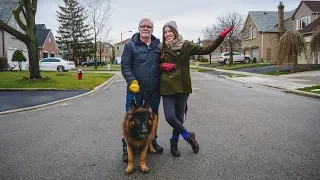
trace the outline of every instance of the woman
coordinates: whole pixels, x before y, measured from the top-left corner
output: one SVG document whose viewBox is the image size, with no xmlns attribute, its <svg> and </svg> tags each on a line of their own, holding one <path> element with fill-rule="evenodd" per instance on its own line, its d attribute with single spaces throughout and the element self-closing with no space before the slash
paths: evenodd
<svg viewBox="0 0 320 180">
<path fill-rule="evenodd" d="M 175 21 L 170 21 L 163 26 L 163 39 L 161 52 L 160 67 L 162 71 L 160 78 L 160 91 L 163 101 L 164 112 L 166 120 L 173 128 L 173 134 L 170 140 L 171 148 L 171 152 L 173 156 L 180 156 L 180 152 L 178 149 L 178 144 L 179 134 L 181 134 L 186 141 L 190 144 L 195 154 L 199 151 L 199 145 L 196 140 L 194 132 L 189 132 L 183 125 L 183 120 L 186 106 L 189 94 L 192 93 L 192 88 L 190 74 L 189 60 L 191 55 L 205 55 L 210 53 L 216 49 L 221 44 L 225 37 L 234 27 L 231 27 L 220 34 L 220 36 L 209 45 L 205 47 L 198 46 L 188 41 L 184 41 L 182 37 L 178 32 L 178 29 Z"/>
</svg>

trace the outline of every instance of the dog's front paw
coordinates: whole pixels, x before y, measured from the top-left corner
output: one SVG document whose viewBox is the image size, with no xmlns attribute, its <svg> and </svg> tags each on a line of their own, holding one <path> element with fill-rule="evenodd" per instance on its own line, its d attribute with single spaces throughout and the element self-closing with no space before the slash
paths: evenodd
<svg viewBox="0 0 320 180">
<path fill-rule="evenodd" d="M 127 167 L 127 169 L 125 171 L 126 174 L 131 174 L 133 171 L 133 167 Z"/>
<path fill-rule="evenodd" d="M 143 166 L 142 168 L 141 166 L 141 170 L 143 173 L 147 173 L 151 170 L 146 166 Z"/>
</svg>

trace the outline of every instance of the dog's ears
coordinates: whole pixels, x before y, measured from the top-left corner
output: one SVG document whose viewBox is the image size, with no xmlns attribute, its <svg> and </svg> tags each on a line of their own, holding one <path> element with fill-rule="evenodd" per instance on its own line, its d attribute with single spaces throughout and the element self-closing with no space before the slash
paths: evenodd
<svg viewBox="0 0 320 180">
<path fill-rule="evenodd" d="M 150 106 L 149 104 L 149 100 L 144 100 L 144 104 L 141 106 L 144 108 L 148 110 L 149 110 Z"/>
<path fill-rule="evenodd" d="M 130 108 L 131 112 L 134 112 L 137 108 L 137 106 L 134 100 L 132 99 L 130 104 Z"/>
</svg>

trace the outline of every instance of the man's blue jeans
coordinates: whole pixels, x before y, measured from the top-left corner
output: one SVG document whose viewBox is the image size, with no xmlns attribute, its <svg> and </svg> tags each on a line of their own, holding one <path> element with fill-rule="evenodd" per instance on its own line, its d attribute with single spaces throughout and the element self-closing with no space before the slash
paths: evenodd
<svg viewBox="0 0 320 180">
<path fill-rule="evenodd" d="M 158 115 L 159 106 L 160 102 L 160 95 L 157 93 L 147 93 L 141 92 L 139 93 L 127 92 L 126 98 L 126 102 L 125 106 L 126 112 L 130 111 L 130 104 L 133 99 L 135 99 L 135 100 L 137 107 L 141 107 L 143 104 L 143 100 L 145 100 L 147 98 L 149 100 L 150 106 L 153 112 Z M 123 147 L 126 147 L 126 143 L 125 143 L 124 139 L 122 139 L 123 145 Z"/>
</svg>

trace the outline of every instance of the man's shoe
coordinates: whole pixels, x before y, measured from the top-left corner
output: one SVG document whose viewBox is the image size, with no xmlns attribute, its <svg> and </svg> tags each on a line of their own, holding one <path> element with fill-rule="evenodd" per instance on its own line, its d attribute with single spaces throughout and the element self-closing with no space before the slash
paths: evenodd
<svg viewBox="0 0 320 180">
<path fill-rule="evenodd" d="M 194 153 L 198 153 L 199 149 L 199 144 L 196 142 L 195 137 L 195 133 L 193 132 L 189 132 L 189 136 L 187 140 L 186 141 L 191 145 L 194 152 Z"/>
<path fill-rule="evenodd" d="M 152 142 L 152 144 L 157 154 L 158 153 L 162 153 L 163 152 L 163 148 L 157 144 L 156 140 L 154 139 Z"/>
<path fill-rule="evenodd" d="M 180 155 L 180 151 L 178 149 L 178 140 L 176 140 L 170 139 L 171 150 L 171 154 L 176 157 L 179 157 Z"/>
<path fill-rule="evenodd" d="M 123 150 L 122 161 L 128 163 L 128 156 L 127 147 L 124 147 Z"/>
</svg>

